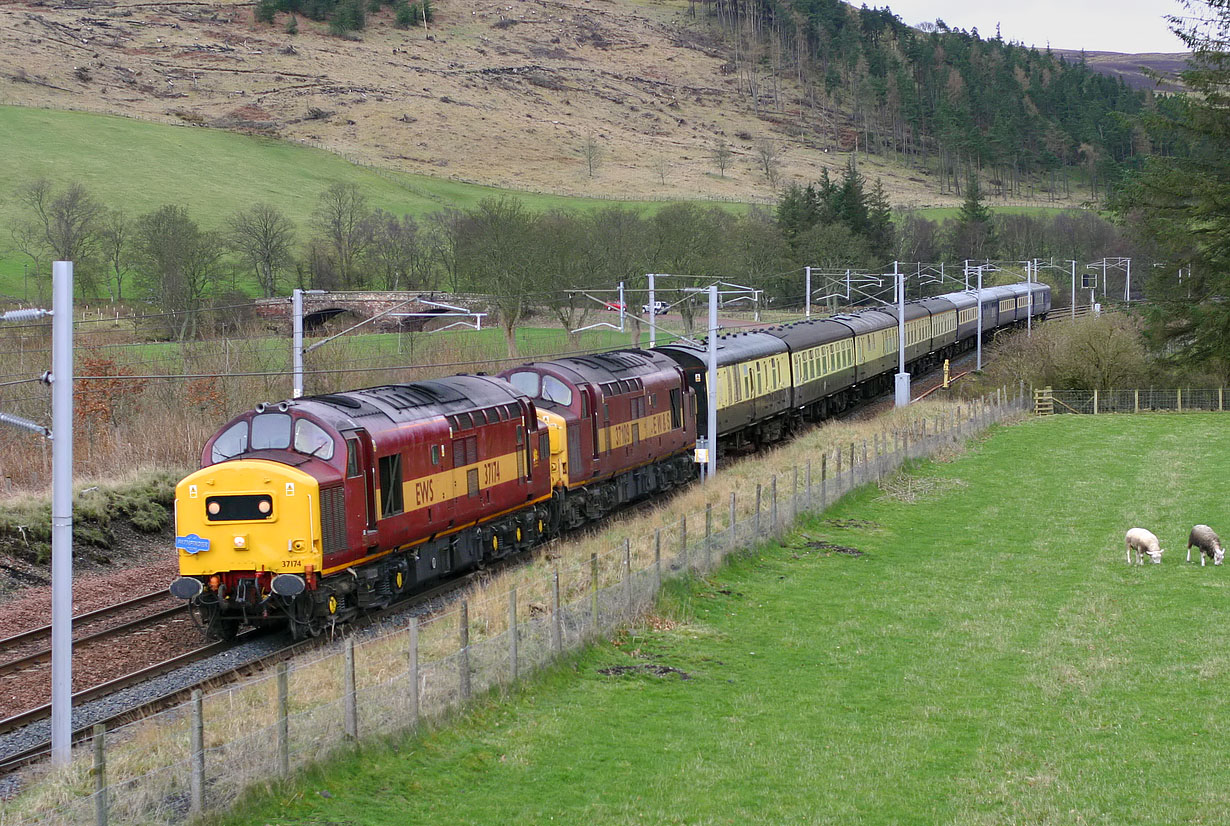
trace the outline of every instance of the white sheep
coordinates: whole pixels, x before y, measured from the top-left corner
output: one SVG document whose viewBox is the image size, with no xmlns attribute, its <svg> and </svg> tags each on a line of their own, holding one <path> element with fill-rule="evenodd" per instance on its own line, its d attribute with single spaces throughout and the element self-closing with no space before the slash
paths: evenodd
<svg viewBox="0 0 1230 826">
<path fill-rule="evenodd" d="M 1157 537 L 1151 532 L 1143 528 L 1133 528 L 1128 530 L 1125 536 L 1128 564 L 1132 564 L 1132 551 L 1136 550 L 1137 564 L 1143 564 L 1143 557 L 1146 553 L 1154 564 L 1160 564 L 1162 555 L 1164 552 Z"/>
<path fill-rule="evenodd" d="M 1201 566 L 1206 564 L 1206 556 L 1213 560 L 1214 565 L 1222 565 L 1226 550 L 1221 546 L 1219 537 L 1209 526 L 1201 524 L 1193 527 L 1189 537 L 1187 553 L 1187 562 L 1191 561 L 1191 550 L 1194 545 L 1198 550 Z"/>
</svg>

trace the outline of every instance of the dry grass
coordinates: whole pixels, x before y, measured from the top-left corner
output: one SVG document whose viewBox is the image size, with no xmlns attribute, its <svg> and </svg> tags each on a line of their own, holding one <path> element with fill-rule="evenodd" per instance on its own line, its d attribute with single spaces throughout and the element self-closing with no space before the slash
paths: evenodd
<svg viewBox="0 0 1230 826">
<path fill-rule="evenodd" d="M 816 181 L 822 169 L 838 172 L 846 162 L 836 140 L 849 118 L 833 100 L 808 104 L 792 78 L 781 78 L 781 103 L 763 102 L 759 113 L 726 68 L 729 50 L 677 0 L 644 3 L 637 0 L 439 3 L 430 30 L 396 31 L 388 9 L 373 16 L 357 41 L 328 37 L 325 26 L 300 17 L 298 36 L 284 34 L 285 14 L 272 25 L 254 24 L 251 5 L 223 1 L 204 5 L 128 6 L 88 19 L 75 7 L 18 2 L 0 5 L 0 102 L 111 113 L 155 121 L 250 131 L 319 146 L 369 165 L 526 191 L 620 199 L 714 199 L 770 202 L 776 191 L 757 168 L 755 141 L 768 138 L 782 147 L 782 183 Z M 928 174 L 868 156 L 861 165 L 867 179 L 882 178 L 891 202 L 905 205 L 954 205 L 959 199 L 938 193 Z M 710 158 L 715 139 L 731 144 L 732 167 L 720 176 Z M 602 162 L 591 177 L 580 149 L 591 135 L 600 143 Z M 64 43 L 86 43 L 66 58 Z"/>
<path fill-rule="evenodd" d="M 573 649 L 594 633 L 645 615 L 657 591 L 658 577 L 706 569 L 736 547 L 767 540 L 792 522 L 794 480 L 804 493 L 809 462 L 815 503 L 822 487 L 830 503 L 853 486 L 894 470 L 903 455 L 916 456 L 948 446 L 974 431 L 971 416 L 990 412 L 985 404 L 927 402 L 868 421 L 826 424 L 794 440 L 790 446 L 728 464 L 710 484 L 687 487 L 662 507 L 607 521 L 600 529 L 542 549 L 530 562 L 507 570 L 471 588 L 465 597 L 470 645 L 460 660 L 460 608 L 419 621 L 418 642 L 420 721 L 427 724 L 442 722 L 457 708 L 465 664 L 476 694 L 507 683 L 511 593 L 515 588 L 521 671 L 550 662 L 554 645 L 549 632 L 555 575 L 560 579 L 562 649 Z M 190 719 L 184 706 L 108 734 L 108 775 L 114 787 L 112 823 L 181 822 L 187 807 Z M 267 781 L 272 771 L 276 682 L 270 674 L 208 694 L 204 701 L 206 760 L 211 808 L 254 783 Z M 291 765 L 309 764 L 347 742 L 343 732 L 343 659 L 335 648 L 318 651 L 295 662 L 289 674 Z M 411 725 L 408 634 L 400 630 L 356 645 L 356 685 L 360 737 L 405 730 Z M 0 808 L 0 823 L 29 823 L 28 816 L 53 812 L 57 823 L 88 822 L 93 812 L 89 746 L 77 749 L 70 768 L 32 772 L 26 793 Z M 764 493 L 759 534 L 752 533 L 757 485 Z M 705 511 L 711 507 L 713 543 L 705 550 Z M 776 482 L 779 524 L 773 526 L 769 493 Z M 727 534 L 733 493 L 739 534 Z M 591 624 L 591 611 L 598 611 L 599 623 Z"/>
</svg>

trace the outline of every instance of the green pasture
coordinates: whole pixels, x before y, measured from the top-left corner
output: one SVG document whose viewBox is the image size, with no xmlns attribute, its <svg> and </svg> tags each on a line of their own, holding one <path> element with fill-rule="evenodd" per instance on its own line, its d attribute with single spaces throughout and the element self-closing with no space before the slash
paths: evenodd
<svg viewBox="0 0 1230 826">
<path fill-rule="evenodd" d="M 1000 206 L 996 204 L 994 198 L 984 198 L 984 203 L 993 213 L 1003 215 L 1026 215 L 1034 217 L 1049 217 L 1074 208 L 1070 205 L 1042 206 Z M 960 207 L 930 207 L 920 208 L 916 211 L 920 216 L 930 220 L 940 222 L 950 219 L 954 220 L 959 219 Z"/>
<path fill-rule="evenodd" d="M 245 801 L 229 824 L 569 823 L 574 824 L 1161 824 L 1225 822 L 1230 796 L 1220 769 L 1230 713 L 1230 659 L 1222 632 L 1230 569 L 1183 564 L 1187 531 L 1198 521 L 1230 533 L 1224 481 L 1230 468 L 1230 428 L 1219 414 L 1134 416 L 1061 416 L 1000 428 L 946 461 L 917 463 L 891 484 L 856 492 L 779 544 L 744 555 L 710 578 L 669 588 L 654 625 L 601 644 L 504 696 L 492 697 L 455 723 L 420 737 L 362 749 Z M 1167 551 L 1162 566 L 1128 567 L 1122 534 L 1136 524 L 1155 530 Z M 688 674 L 604 676 L 601 668 L 664 664 Z M 861 557 L 810 546 L 813 540 L 858 550 Z"/>
<path fill-rule="evenodd" d="M 467 208 L 490 196 L 514 195 L 535 211 L 553 208 L 587 209 L 610 204 L 657 209 L 662 202 L 614 202 L 499 189 L 443 179 L 360 166 L 332 153 L 284 141 L 200 127 L 158 124 L 120 117 L 0 105 L 0 269 L 0 294 L 19 295 L 22 289 L 23 257 L 10 248 L 8 229 L 24 210 L 14 194 L 22 184 L 44 176 L 59 188 L 78 180 L 100 200 L 135 217 L 169 202 L 186 205 L 195 219 L 208 229 L 220 226 L 228 215 L 259 201 L 274 204 L 305 229 L 321 192 L 337 181 L 359 185 L 373 207 L 421 216 L 449 207 Z"/>
</svg>

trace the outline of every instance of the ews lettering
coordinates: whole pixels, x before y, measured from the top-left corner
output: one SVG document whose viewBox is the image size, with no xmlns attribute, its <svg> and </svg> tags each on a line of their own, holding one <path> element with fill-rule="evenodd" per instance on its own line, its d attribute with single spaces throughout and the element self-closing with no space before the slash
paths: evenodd
<svg viewBox="0 0 1230 826">
<path fill-rule="evenodd" d="M 415 495 L 416 505 L 430 504 L 434 502 L 434 494 L 433 483 L 431 479 L 416 481 L 415 486 Z"/>
</svg>

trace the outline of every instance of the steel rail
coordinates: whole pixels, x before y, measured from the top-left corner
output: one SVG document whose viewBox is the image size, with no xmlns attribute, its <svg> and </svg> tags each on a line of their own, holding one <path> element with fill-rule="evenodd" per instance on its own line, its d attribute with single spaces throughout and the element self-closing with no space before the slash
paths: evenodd
<svg viewBox="0 0 1230 826">
<path fill-rule="evenodd" d="M 182 603 L 156 613 L 130 620 L 115 626 L 97 631 L 74 639 L 73 644 L 74 649 L 84 643 L 119 635 L 134 628 L 169 618 L 181 613 L 185 613 L 187 603 Z M 24 656 L 0 663 L 0 677 L 50 661 L 52 652 L 49 647 Z"/>
<path fill-rule="evenodd" d="M 72 617 L 74 628 L 79 623 L 97 619 L 162 598 L 170 598 L 168 590 L 163 589 L 119 603 Z M 5 650 L 9 648 L 29 641 L 43 635 L 50 635 L 51 625 L 44 625 L 0 640 L 0 650 Z"/>
</svg>

